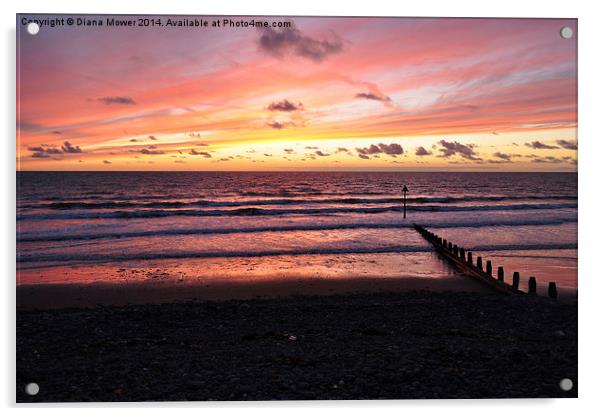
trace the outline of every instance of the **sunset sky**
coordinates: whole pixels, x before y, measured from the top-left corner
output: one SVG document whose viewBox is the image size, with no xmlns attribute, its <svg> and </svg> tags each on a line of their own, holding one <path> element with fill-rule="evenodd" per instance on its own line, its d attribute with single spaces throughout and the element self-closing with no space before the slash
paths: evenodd
<svg viewBox="0 0 602 416">
<path fill-rule="evenodd" d="M 392 18 L 271 18 L 254 19 L 292 23 L 290 28 L 216 27 L 43 27 L 38 35 L 32 37 L 18 21 L 18 47 L 17 168 L 24 170 L 396 170 L 575 171 L 577 155 L 577 28 L 575 20 L 437 19 Z M 563 26 L 570 26 L 576 35 L 564 40 L 559 33 Z M 209 21 L 223 18 L 197 17 Z M 165 24 L 167 16 L 156 16 Z"/>
</svg>

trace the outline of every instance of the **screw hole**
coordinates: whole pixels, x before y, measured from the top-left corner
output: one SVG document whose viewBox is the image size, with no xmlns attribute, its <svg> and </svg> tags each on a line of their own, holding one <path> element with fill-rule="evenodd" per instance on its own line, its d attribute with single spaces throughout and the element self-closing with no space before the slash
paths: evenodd
<svg viewBox="0 0 602 416">
<path fill-rule="evenodd" d="M 560 34 L 563 39 L 571 39 L 573 36 L 573 31 L 571 27 L 565 26 L 567 27 L 563 27 L 560 31 Z"/>
<path fill-rule="evenodd" d="M 569 392 L 568 391 L 572 390 L 573 386 L 573 382 L 571 379 L 567 378 L 563 379 L 562 379 L 559 384 L 561 390 L 565 391 Z"/>
<path fill-rule="evenodd" d="M 33 22 L 29 22 L 26 27 L 27 31 L 30 35 L 36 35 L 38 34 L 40 30 L 40 26 L 37 23 Z"/>
<path fill-rule="evenodd" d="M 31 395 L 29 396 L 34 396 L 38 394 L 40 389 L 38 384 L 36 383 L 29 383 L 25 386 L 25 390 L 26 394 Z"/>
</svg>

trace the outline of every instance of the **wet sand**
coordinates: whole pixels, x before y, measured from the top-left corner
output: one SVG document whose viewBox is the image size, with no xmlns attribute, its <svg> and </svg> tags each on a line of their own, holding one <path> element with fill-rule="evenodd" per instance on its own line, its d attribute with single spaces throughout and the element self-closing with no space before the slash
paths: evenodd
<svg viewBox="0 0 602 416">
<path fill-rule="evenodd" d="M 335 278 L 267 278 L 258 280 L 222 279 L 215 278 L 211 280 L 173 279 L 159 279 L 137 280 L 126 282 L 105 282 L 54 284 L 30 284 L 17 286 L 17 306 L 19 310 L 37 309 L 41 310 L 71 307 L 95 307 L 100 305 L 155 304 L 175 302 L 207 300 L 213 301 L 234 300 L 246 300 L 262 298 L 284 298 L 297 295 L 310 295 L 319 296 L 337 294 L 370 293 L 415 291 L 417 290 L 491 293 L 490 289 L 480 283 L 462 276 L 428 279 L 422 278 Z"/>
</svg>

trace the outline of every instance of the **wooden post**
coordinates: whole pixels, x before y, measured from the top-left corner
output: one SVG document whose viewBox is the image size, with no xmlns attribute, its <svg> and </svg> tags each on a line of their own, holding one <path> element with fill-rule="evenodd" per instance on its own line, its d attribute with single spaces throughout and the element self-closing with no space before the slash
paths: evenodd
<svg viewBox="0 0 602 416">
<path fill-rule="evenodd" d="M 459 249 L 457 245 L 454 245 L 453 248 L 453 254 L 456 256 L 460 255 L 459 254 Z"/>
<path fill-rule="evenodd" d="M 530 277 L 528 281 L 528 293 L 531 294 L 536 294 L 537 292 L 536 288 L 537 290 L 536 278 L 534 277 Z"/>
<path fill-rule="evenodd" d="M 489 260 L 487 260 L 486 267 L 486 273 L 491 276 L 492 274 L 492 262 Z"/>
<path fill-rule="evenodd" d="M 403 218 L 406 219 L 406 195 L 408 191 L 408 189 L 404 184 L 403 190 L 402 188 L 403 196 L 403 205 L 404 203 L 403 212 Z"/>
<path fill-rule="evenodd" d="M 468 252 L 467 255 L 467 261 L 470 265 L 471 264 L 473 263 L 473 259 L 472 252 Z"/>
<path fill-rule="evenodd" d="M 484 269 L 483 268 L 482 263 L 482 257 L 478 256 L 477 259 L 476 267 L 480 270 Z"/>
<path fill-rule="evenodd" d="M 466 258 L 465 256 L 465 252 L 464 248 L 460 248 L 460 257 L 464 262 Z"/>
<path fill-rule="evenodd" d="M 499 266 L 498 269 L 497 273 L 498 277 L 498 280 L 502 282 L 504 281 L 504 270 L 502 266 Z"/>
<path fill-rule="evenodd" d="M 444 238 L 442 244 L 444 248 L 447 248 L 447 240 L 445 239 Z"/>
<path fill-rule="evenodd" d="M 453 246 L 451 242 L 448 242 L 448 249 L 449 251 L 453 251 Z"/>
<path fill-rule="evenodd" d="M 559 298 L 558 297 L 557 289 L 556 284 L 555 282 L 549 282 L 548 290 L 548 294 L 550 298 L 555 299 Z"/>
<path fill-rule="evenodd" d="M 520 278 L 520 276 L 519 272 L 514 272 L 513 275 L 513 280 L 512 285 L 513 289 L 514 289 L 518 290 Z"/>
</svg>

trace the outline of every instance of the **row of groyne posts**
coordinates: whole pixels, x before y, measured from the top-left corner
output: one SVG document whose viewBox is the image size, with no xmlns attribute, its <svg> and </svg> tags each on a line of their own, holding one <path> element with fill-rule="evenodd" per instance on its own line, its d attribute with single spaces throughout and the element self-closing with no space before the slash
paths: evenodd
<svg viewBox="0 0 602 416">
<path fill-rule="evenodd" d="M 476 258 L 476 265 L 473 261 L 473 253 L 462 248 L 443 238 L 419 225 L 414 224 L 414 229 L 433 245 L 439 254 L 448 261 L 457 269 L 465 275 L 476 279 L 500 292 L 512 294 L 525 294 L 525 292 L 519 290 L 520 276 L 519 272 L 513 272 L 512 283 L 506 283 L 505 278 L 504 270 L 502 266 L 498 266 L 496 278 L 493 274 L 492 262 L 487 259 L 485 269 L 483 269 L 483 260 L 480 256 Z M 528 284 L 528 294 L 537 295 L 537 283 L 535 277 L 529 277 Z M 555 282 L 549 282 L 548 289 L 548 296 L 553 299 L 558 299 L 558 294 Z"/>
</svg>

